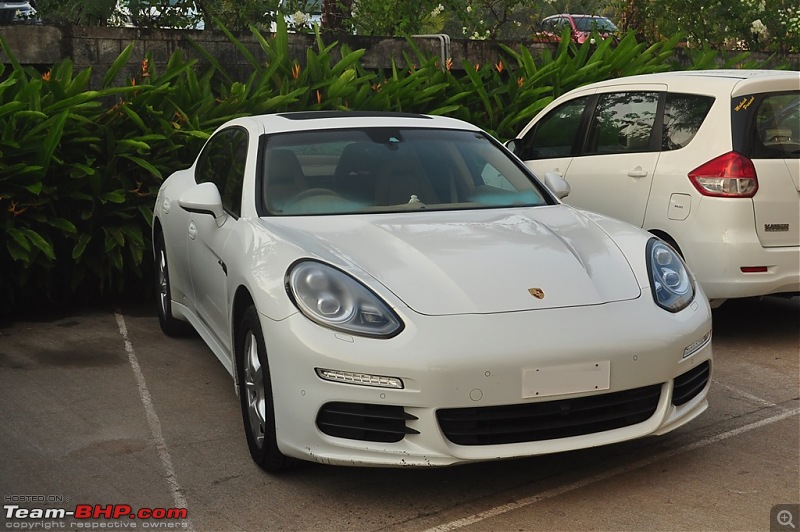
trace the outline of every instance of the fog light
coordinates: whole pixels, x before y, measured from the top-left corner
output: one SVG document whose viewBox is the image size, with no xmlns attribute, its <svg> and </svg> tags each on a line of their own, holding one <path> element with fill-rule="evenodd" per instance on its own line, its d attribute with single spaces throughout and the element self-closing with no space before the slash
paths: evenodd
<svg viewBox="0 0 800 532">
<path fill-rule="evenodd" d="M 350 384 L 377 387 L 399 389 L 404 389 L 403 381 L 399 378 L 358 373 L 317 368 L 315 370 L 317 374 L 321 379 L 329 381 Z"/>
<path fill-rule="evenodd" d="M 711 331 L 709 331 L 700 339 L 691 344 L 685 348 L 683 354 L 683 358 L 686 358 L 698 351 L 711 341 Z"/>
</svg>

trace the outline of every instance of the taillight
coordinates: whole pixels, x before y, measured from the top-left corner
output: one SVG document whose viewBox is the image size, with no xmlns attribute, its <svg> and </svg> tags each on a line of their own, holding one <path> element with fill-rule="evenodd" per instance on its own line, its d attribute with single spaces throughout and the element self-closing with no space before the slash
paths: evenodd
<svg viewBox="0 0 800 532">
<path fill-rule="evenodd" d="M 688 177 L 700 193 L 706 196 L 747 198 L 754 196 L 758 188 L 758 184 L 755 167 L 750 159 L 736 152 L 728 152 L 704 164 L 689 172 Z"/>
</svg>

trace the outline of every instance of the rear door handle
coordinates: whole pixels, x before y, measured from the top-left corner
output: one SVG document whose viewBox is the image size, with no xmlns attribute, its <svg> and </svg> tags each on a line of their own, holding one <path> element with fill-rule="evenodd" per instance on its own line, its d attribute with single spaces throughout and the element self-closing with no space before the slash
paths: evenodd
<svg viewBox="0 0 800 532">
<path fill-rule="evenodd" d="M 629 177 L 638 178 L 642 178 L 647 176 L 648 175 L 648 171 L 643 169 L 639 166 L 636 167 L 636 168 L 628 172 L 627 174 Z"/>
</svg>

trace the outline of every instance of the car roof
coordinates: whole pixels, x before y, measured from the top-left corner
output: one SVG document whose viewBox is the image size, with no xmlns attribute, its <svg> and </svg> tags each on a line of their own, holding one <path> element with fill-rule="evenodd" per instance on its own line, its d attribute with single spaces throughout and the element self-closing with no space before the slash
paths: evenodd
<svg viewBox="0 0 800 532">
<path fill-rule="evenodd" d="M 731 79 L 738 80 L 758 78 L 795 76 L 795 78 L 800 79 L 800 73 L 796 72 L 782 70 L 754 69 L 713 69 L 709 70 L 675 71 L 640 75 L 629 78 L 658 78 L 659 80 L 663 78 L 680 78 L 684 77 L 718 79 Z"/>
<path fill-rule="evenodd" d="M 562 17 L 585 18 L 590 18 L 607 19 L 609 18 L 601 15 L 577 14 L 561 13 L 563 14 L 558 14 L 549 16 L 544 18 L 543 20 L 546 20 L 557 17 Z"/>
<path fill-rule="evenodd" d="M 576 92 L 594 88 L 601 88 L 637 84 L 665 84 L 672 91 L 724 93 L 729 93 L 733 96 L 755 92 L 775 90 L 800 90 L 800 73 L 793 71 L 775 70 L 713 69 L 711 70 L 677 71 L 637 75 L 611 79 L 580 87 Z"/>
<path fill-rule="evenodd" d="M 329 129 L 346 129 L 370 127 L 392 127 L 446 129 L 458 129 L 472 131 L 481 131 L 478 127 L 463 121 L 447 117 L 406 113 L 350 111 L 302 111 L 250 116 L 239 120 L 258 123 L 266 134 L 272 133 Z"/>
</svg>

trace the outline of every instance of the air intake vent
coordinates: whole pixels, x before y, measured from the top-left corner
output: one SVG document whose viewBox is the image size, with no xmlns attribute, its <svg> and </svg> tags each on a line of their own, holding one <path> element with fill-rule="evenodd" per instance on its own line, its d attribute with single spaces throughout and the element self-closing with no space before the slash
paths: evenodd
<svg viewBox="0 0 800 532">
<path fill-rule="evenodd" d="M 658 404 L 662 385 L 656 385 L 630 390 L 570 399 L 504 406 L 438 410 L 437 416 L 441 429 L 451 442 L 461 445 L 484 445 L 503 444 L 549 440 L 602 432 L 641 423 L 652 416 Z"/>
<path fill-rule="evenodd" d="M 674 379 L 674 387 L 672 401 L 672 405 L 679 406 L 685 404 L 698 395 L 705 387 L 709 381 L 710 373 L 710 365 L 708 361 L 705 362 L 689 371 L 679 376 Z"/>
<path fill-rule="evenodd" d="M 329 436 L 366 441 L 392 443 L 401 441 L 408 434 L 419 434 L 416 430 L 406 427 L 406 420 L 416 420 L 416 417 L 405 412 L 402 406 L 394 406 L 354 403 L 333 402 L 325 404 L 318 413 L 316 424 L 321 431 Z"/>
</svg>

